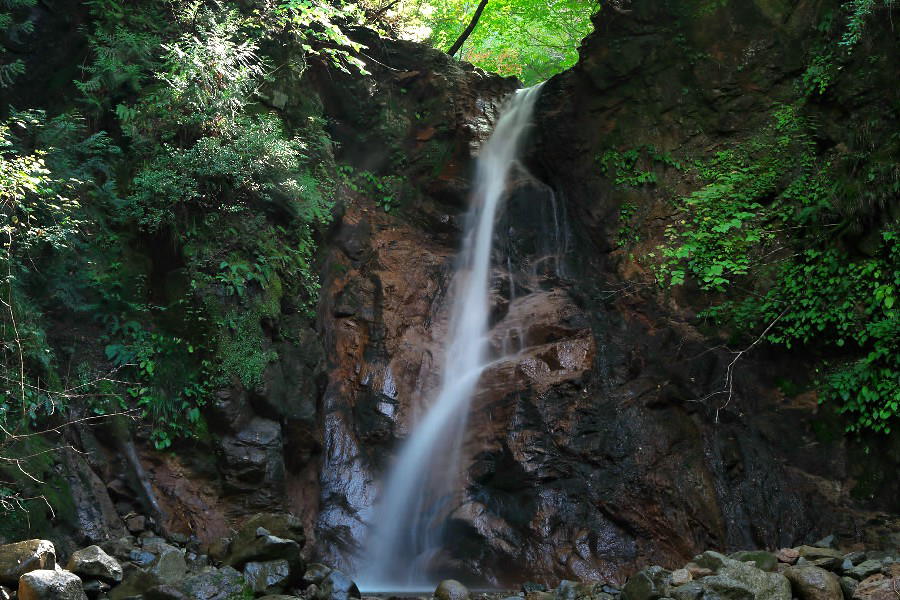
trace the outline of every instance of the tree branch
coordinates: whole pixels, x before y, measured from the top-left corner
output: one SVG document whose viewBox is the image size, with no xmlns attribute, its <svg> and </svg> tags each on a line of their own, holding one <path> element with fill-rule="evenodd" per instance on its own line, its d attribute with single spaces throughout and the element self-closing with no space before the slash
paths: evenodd
<svg viewBox="0 0 900 600">
<path fill-rule="evenodd" d="M 488 0 L 481 0 L 481 1 L 468 25 L 459 37 L 450 48 L 447 53 L 451 56 L 455 55 L 460 49 L 464 43 L 474 30 L 481 16 L 481 15 L 488 3 Z"/>
</svg>

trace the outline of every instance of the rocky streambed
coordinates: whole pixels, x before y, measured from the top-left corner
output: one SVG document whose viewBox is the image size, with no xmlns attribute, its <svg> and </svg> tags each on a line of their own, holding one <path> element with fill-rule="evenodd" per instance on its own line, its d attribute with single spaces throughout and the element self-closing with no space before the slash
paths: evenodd
<svg viewBox="0 0 900 600">
<path fill-rule="evenodd" d="M 231 535 L 203 551 L 196 539 L 178 535 L 164 538 L 149 530 L 83 548 L 62 559 L 52 541 L 35 539 L 0 546 L 0 600 L 253 600 L 379 600 L 409 598 L 444 600 L 895 600 L 900 599 L 900 532 L 885 537 L 881 550 L 838 546 L 832 535 L 813 544 L 771 551 L 761 550 L 743 551 L 725 555 L 709 549 L 675 570 L 651 565 L 631 575 L 625 582 L 564 580 L 523 583 L 518 590 L 471 591 L 459 581 L 445 580 L 431 594 L 392 594 L 364 595 L 348 575 L 307 558 L 302 523 L 291 514 L 267 513 L 253 516 Z"/>
</svg>

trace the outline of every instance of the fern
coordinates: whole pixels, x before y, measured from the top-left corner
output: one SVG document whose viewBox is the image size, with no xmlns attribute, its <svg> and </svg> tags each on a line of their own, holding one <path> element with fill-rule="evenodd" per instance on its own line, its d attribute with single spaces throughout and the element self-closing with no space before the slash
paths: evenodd
<svg viewBox="0 0 900 600">
<path fill-rule="evenodd" d="M 35 6 L 36 0 L 0 0 L 0 31 L 4 32 L 4 37 L 17 42 L 22 36 L 33 32 L 33 22 L 26 18 L 20 20 L 16 18 L 16 12 Z M 0 43 L 0 88 L 10 87 L 17 78 L 25 73 L 25 63 L 19 59 L 8 62 L 2 62 L 2 56 L 7 53 L 5 47 Z"/>
</svg>

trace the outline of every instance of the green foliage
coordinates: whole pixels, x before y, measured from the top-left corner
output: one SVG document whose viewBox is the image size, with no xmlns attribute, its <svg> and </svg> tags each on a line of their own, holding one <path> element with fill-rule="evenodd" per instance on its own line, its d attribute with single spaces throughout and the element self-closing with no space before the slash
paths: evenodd
<svg viewBox="0 0 900 600">
<path fill-rule="evenodd" d="M 623 202 L 620 208 L 619 215 L 619 222 L 620 226 L 617 235 L 617 246 L 621 247 L 636 243 L 640 241 L 640 235 L 637 228 L 632 224 L 637 212 L 637 206 L 631 202 Z"/>
<path fill-rule="evenodd" d="M 33 33 L 33 22 L 27 18 L 27 9 L 35 5 L 37 0 L 0 0 L 0 36 L 9 40 L 18 41 L 22 35 Z M 8 87 L 13 84 L 15 80 L 25 72 L 24 62 L 20 59 L 15 59 L 8 62 L 3 62 L 3 58 L 7 51 L 3 43 L 4 39 L 0 38 L 0 89 Z"/>
<path fill-rule="evenodd" d="M 287 30 L 289 34 L 299 39 L 301 46 L 308 55 L 325 57 L 335 67 L 347 73 L 356 72 L 363 75 L 368 74 L 363 61 L 353 54 L 361 52 L 366 47 L 348 38 L 338 23 L 356 24 L 360 17 L 356 5 L 302 0 L 287 0 L 281 2 L 274 10 L 275 22 Z"/>
<path fill-rule="evenodd" d="M 591 17 L 601 8 L 597 0 L 552 0 L 543 2 L 530 0 L 491 0 L 483 11 L 477 26 L 460 51 L 458 57 L 489 71 L 517 77 L 527 85 L 536 84 L 573 65 L 577 59 L 577 49 L 581 41 L 592 30 Z M 475 0 L 455 0 L 443 2 L 404 1 L 392 3 L 367 0 L 362 3 L 365 12 L 388 32 L 401 38 L 427 41 L 443 51 L 451 46 L 469 22 L 479 2 Z"/>
<path fill-rule="evenodd" d="M 806 132 L 806 125 L 793 107 L 782 107 L 775 111 L 773 123 L 748 144 L 738 149 L 720 152 L 712 159 L 696 165 L 697 173 L 707 184 L 687 197 L 678 200 L 678 205 L 685 217 L 665 232 L 669 242 L 661 248 L 663 262 L 656 272 L 659 280 L 670 285 L 681 285 L 688 276 L 696 278 L 702 289 L 723 291 L 737 277 L 745 275 L 762 260 L 752 253 L 757 249 L 765 253 L 770 250 L 785 219 L 801 224 L 820 208 L 828 195 L 820 177 L 821 171 L 814 158 L 814 144 Z M 784 178 L 792 178 L 790 183 L 783 187 Z"/>
<path fill-rule="evenodd" d="M 210 385 L 208 371 L 210 364 L 207 360 L 195 361 L 192 356 L 200 350 L 180 337 L 149 331 L 136 321 L 129 321 L 113 329 L 110 336 L 121 341 L 108 344 L 105 349 L 106 356 L 114 366 L 133 376 L 134 381 L 125 387 L 125 398 L 118 397 L 118 406 L 111 406 L 108 397 L 103 404 L 94 404 L 94 410 L 102 414 L 110 408 L 117 409 L 139 408 L 143 417 L 149 417 L 154 425 L 150 436 L 158 449 L 168 448 L 176 437 L 196 436 L 201 426 L 200 408 L 206 403 Z"/>
<path fill-rule="evenodd" d="M 616 185 L 635 188 L 647 185 L 657 184 L 657 174 L 651 169 L 657 165 L 682 170 L 683 166 L 670 155 L 659 151 L 650 144 L 622 151 L 611 149 L 596 157 L 602 174 L 613 179 Z"/>
<path fill-rule="evenodd" d="M 798 83 L 806 96 L 820 96 L 825 94 L 832 86 L 840 73 L 854 55 L 863 37 L 867 22 L 879 11 L 891 11 L 897 0 L 848 0 L 843 3 L 838 14 L 830 10 L 825 13 L 817 28 L 819 36 L 814 42 L 807 68 Z"/>
<path fill-rule="evenodd" d="M 835 402 L 839 411 L 849 417 L 848 431 L 891 432 L 893 420 L 900 415 L 900 308 L 896 304 L 900 282 L 900 246 L 896 223 L 889 220 L 880 233 L 880 244 L 869 256 L 853 257 L 833 236 L 849 229 L 834 222 L 842 217 L 834 167 L 819 160 L 808 122 L 795 107 L 781 107 L 774 112 L 772 124 L 748 142 L 695 165 L 696 172 L 706 185 L 677 202 L 683 218 L 667 231 L 668 242 L 661 247 L 662 261 L 656 274 L 664 287 L 695 281 L 702 289 L 738 295 L 736 299 L 727 296 L 703 315 L 751 336 L 765 330 L 765 341 L 791 349 L 801 347 L 818 355 L 824 361 L 820 375 L 821 400 Z M 892 186 L 895 180 L 862 174 L 870 183 Z M 756 285 L 746 293 L 737 293 L 739 288 Z M 845 223 L 853 220 L 853 214 L 844 214 Z"/>
<path fill-rule="evenodd" d="M 849 0 L 843 4 L 843 8 L 848 14 L 846 28 L 840 40 L 840 45 L 851 49 L 857 45 L 862 38 L 867 20 L 879 9 L 883 9 L 890 10 L 895 4 L 896 0 Z"/>
<path fill-rule="evenodd" d="M 774 274 L 778 283 L 761 296 L 723 305 L 710 312 L 711 316 L 725 315 L 750 330 L 762 328 L 774 322 L 766 337 L 767 341 L 790 348 L 813 344 L 822 344 L 860 354 L 861 358 L 847 362 L 826 363 L 823 376 L 824 394 L 821 400 L 837 401 L 840 412 L 849 415 L 848 431 L 869 429 L 890 434 L 892 419 L 900 415 L 900 307 L 897 303 L 900 286 L 900 237 L 896 230 L 882 232 L 882 243 L 874 257 L 848 261 L 845 254 L 835 249 L 804 251 L 796 260 L 780 265 Z"/>
<path fill-rule="evenodd" d="M 387 212 L 398 207 L 402 177 L 396 176 L 378 176 L 368 171 L 356 171 L 351 165 L 340 165 L 340 173 L 344 182 L 354 192 L 364 195 L 374 200 L 377 205 Z"/>
<path fill-rule="evenodd" d="M 232 129 L 219 135 L 202 137 L 189 147 L 181 148 L 165 143 L 158 147 L 156 155 L 134 178 L 127 202 L 127 211 L 144 227 L 152 231 L 173 224 L 179 211 L 215 210 L 238 212 L 251 208 L 279 207 L 308 221 L 328 219 L 328 204 L 301 164 L 305 147 L 301 140 L 285 138 L 279 119 L 269 115 L 237 118 Z"/>
</svg>

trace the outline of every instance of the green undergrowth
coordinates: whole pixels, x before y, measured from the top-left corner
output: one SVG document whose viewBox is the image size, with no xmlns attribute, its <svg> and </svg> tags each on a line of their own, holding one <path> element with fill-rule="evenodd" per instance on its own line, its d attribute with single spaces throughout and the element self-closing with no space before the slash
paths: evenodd
<svg viewBox="0 0 900 600">
<path fill-rule="evenodd" d="M 4 475 L 26 451 L 20 437 L 48 428 L 64 427 L 76 415 L 101 417 L 125 411 L 138 417 L 137 431 L 161 449 L 208 436 L 204 410 L 214 389 L 235 385 L 251 389 L 261 385 L 266 368 L 278 355 L 270 338 L 284 316 L 310 324 L 319 297 L 317 243 L 331 220 L 336 188 L 344 184 L 335 164 L 320 101 L 307 97 L 289 120 L 263 101 L 288 71 L 296 83 L 314 60 L 339 71 L 365 73 L 358 50 L 338 26 L 345 9 L 309 2 L 251 3 L 88 0 L 79 7 L 88 53 L 67 110 L 56 115 L 24 107 L 6 109 L 0 124 L 1 273 L 0 460 Z M 47 500 L 65 513 L 66 500 L 56 486 L 3 475 L 1 520 L 9 524 L 44 512 L 19 510 Z M 28 23 L 30 0 L 0 2 L 0 26 L 21 28 L 21 34 L 40 36 Z M 0 53 L 0 86 L 17 85 L 25 66 Z M 48 470 L 44 464 L 31 466 L 38 480 Z M 42 454 L 51 465 L 59 457 L 52 451 Z M 278 60 L 265 49 L 279 48 Z"/>
<path fill-rule="evenodd" d="M 886 156 L 900 156 L 897 134 L 890 136 L 861 162 L 865 168 L 848 171 L 846 152 L 820 152 L 815 140 L 816 120 L 807 117 L 801 104 L 775 108 L 769 123 L 746 142 L 694 163 L 689 170 L 702 184 L 696 191 L 673 201 L 679 215 L 665 233 L 666 242 L 651 257 L 659 283 L 666 288 L 690 283 L 708 292 L 717 300 L 700 316 L 744 336 L 749 345 L 758 337 L 770 344 L 806 353 L 820 360 L 816 376 L 821 401 L 834 405 L 846 418 L 846 430 L 891 433 L 900 411 L 900 232 L 898 217 L 888 204 L 869 202 L 864 194 L 847 199 L 846 191 L 865 186 L 876 197 L 896 197 L 899 178 L 881 173 Z"/>
</svg>

